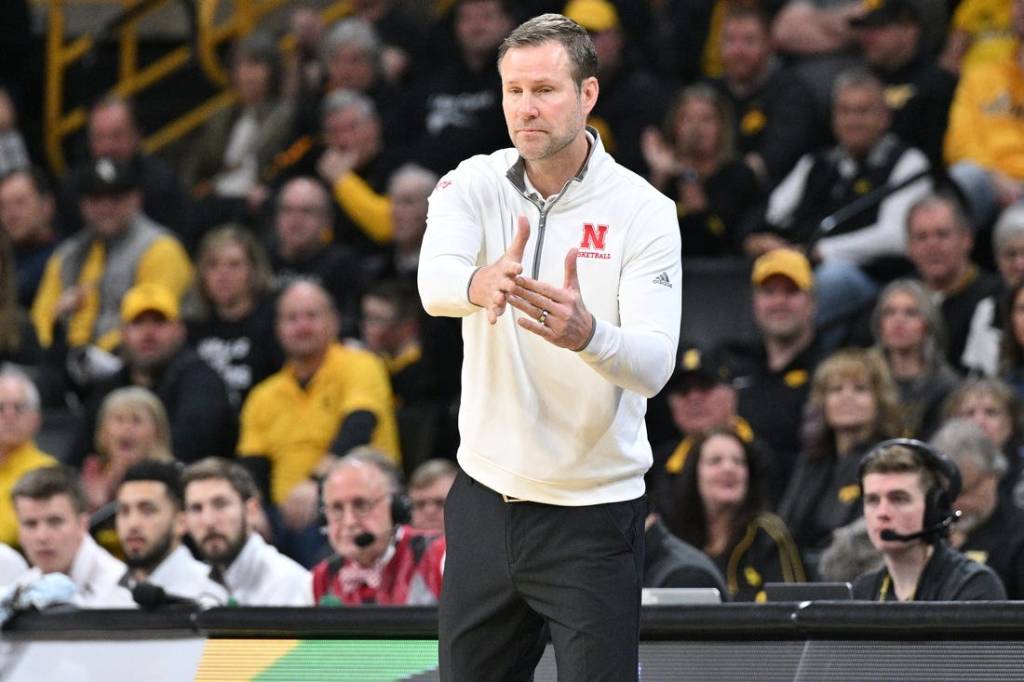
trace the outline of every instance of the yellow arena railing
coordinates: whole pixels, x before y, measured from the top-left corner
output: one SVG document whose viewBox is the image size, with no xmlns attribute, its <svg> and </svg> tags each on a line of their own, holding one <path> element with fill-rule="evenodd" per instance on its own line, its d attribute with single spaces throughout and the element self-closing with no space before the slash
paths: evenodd
<svg viewBox="0 0 1024 682">
<path fill-rule="evenodd" d="M 67 70 L 97 47 L 99 36 L 87 34 L 66 40 L 66 11 L 69 5 L 116 5 L 122 8 L 122 13 L 107 26 L 118 45 L 118 71 L 116 84 L 106 93 L 123 97 L 135 97 L 193 62 L 211 82 L 223 88 L 220 92 L 166 124 L 143 141 L 146 152 L 154 152 L 183 137 L 202 124 L 218 111 L 234 103 L 237 95 L 228 84 L 227 71 L 218 56 L 217 48 L 253 31 L 266 16 L 288 4 L 288 0 L 233 0 L 231 11 L 218 24 L 219 0 L 178 0 L 190 15 L 192 38 L 149 64 L 139 65 L 139 21 L 171 4 L 172 0 L 45 0 L 47 13 L 46 66 L 44 97 L 44 146 L 48 162 L 55 173 L 62 174 L 65 168 L 64 141 L 83 127 L 86 121 L 86 107 L 76 104 L 65 110 L 64 88 Z M 351 12 L 350 0 L 340 0 L 325 6 L 321 11 L 326 22 L 332 22 Z M 294 49 L 294 36 L 287 35 L 281 39 L 281 49 L 287 53 Z"/>
</svg>

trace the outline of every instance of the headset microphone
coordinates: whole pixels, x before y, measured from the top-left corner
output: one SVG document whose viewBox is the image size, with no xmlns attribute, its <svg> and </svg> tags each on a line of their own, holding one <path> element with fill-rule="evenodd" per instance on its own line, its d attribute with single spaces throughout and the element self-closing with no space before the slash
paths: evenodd
<svg viewBox="0 0 1024 682">
<path fill-rule="evenodd" d="M 376 535 L 370 532 L 364 532 L 355 536 L 353 540 L 354 544 L 358 547 L 363 548 L 370 546 L 376 541 L 377 537 Z"/>
<path fill-rule="evenodd" d="M 899 533 L 890 529 L 885 529 L 880 532 L 880 538 L 884 541 L 890 541 L 909 542 L 921 538 L 932 535 L 947 528 L 957 521 L 961 515 L 961 510 L 954 510 L 952 514 L 939 523 L 922 529 L 914 533 L 906 534 Z"/>
</svg>

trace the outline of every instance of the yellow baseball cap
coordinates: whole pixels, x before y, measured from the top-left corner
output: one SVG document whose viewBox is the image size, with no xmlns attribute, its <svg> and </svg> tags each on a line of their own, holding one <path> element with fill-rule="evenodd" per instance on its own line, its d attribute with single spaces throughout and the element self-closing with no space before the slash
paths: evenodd
<svg viewBox="0 0 1024 682">
<path fill-rule="evenodd" d="M 808 259 L 801 253 L 793 249 L 779 248 L 768 252 L 759 257 L 754 263 L 752 271 L 751 281 L 756 286 L 760 286 L 770 277 L 774 275 L 781 275 L 791 280 L 799 289 L 810 292 L 813 287 L 814 281 L 812 270 Z"/>
<path fill-rule="evenodd" d="M 178 320 L 180 315 L 180 309 L 177 297 L 168 289 L 162 285 L 154 283 L 144 283 L 135 286 L 127 292 L 122 301 L 121 308 L 121 319 L 123 323 L 130 323 L 143 313 L 149 311 L 154 311 L 159 313 L 169 320 Z"/>
<path fill-rule="evenodd" d="M 565 7 L 563 14 L 590 32 L 597 33 L 619 27 L 620 23 L 618 14 L 614 5 L 607 0 L 571 0 Z"/>
</svg>

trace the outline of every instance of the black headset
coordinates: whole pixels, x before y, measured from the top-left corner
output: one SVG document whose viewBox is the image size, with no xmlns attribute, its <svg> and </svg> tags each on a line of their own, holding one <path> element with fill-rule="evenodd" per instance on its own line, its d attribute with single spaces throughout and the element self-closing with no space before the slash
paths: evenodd
<svg viewBox="0 0 1024 682">
<path fill-rule="evenodd" d="M 917 454 L 922 464 L 936 475 L 939 482 L 926 492 L 924 517 L 921 531 L 907 535 L 902 535 L 889 531 L 888 535 L 893 539 L 902 540 L 910 540 L 928 536 L 934 538 L 947 536 L 949 527 L 959 516 L 959 512 L 953 509 L 953 504 L 962 490 L 962 479 L 957 465 L 944 454 L 920 440 L 908 438 L 896 438 L 883 441 L 874 446 L 860 461 L 858 469 L 858 480 L 863 497 L 863 479 L 867 465 L 877 457 L 883 450 L 896 446 L 907 448 Z"/>
</svg>

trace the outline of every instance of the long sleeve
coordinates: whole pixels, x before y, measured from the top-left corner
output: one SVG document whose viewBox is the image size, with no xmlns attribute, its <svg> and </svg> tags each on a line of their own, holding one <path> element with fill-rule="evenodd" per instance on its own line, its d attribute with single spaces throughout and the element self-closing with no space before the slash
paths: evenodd
<svg viewBox="0 0 1024 682">
<path fill-rule="evenodd" d="M 393 226 L 391 216 L 391 203 L 388 197 L 377 193 L 369 184 L 354 172 L 350 171 L 342 176 L 334 186 L 333 193 L 336 200 L 345 212 L 368 237 L 378 244 L 389 244 L 393 237 Z"/>
</svg>

